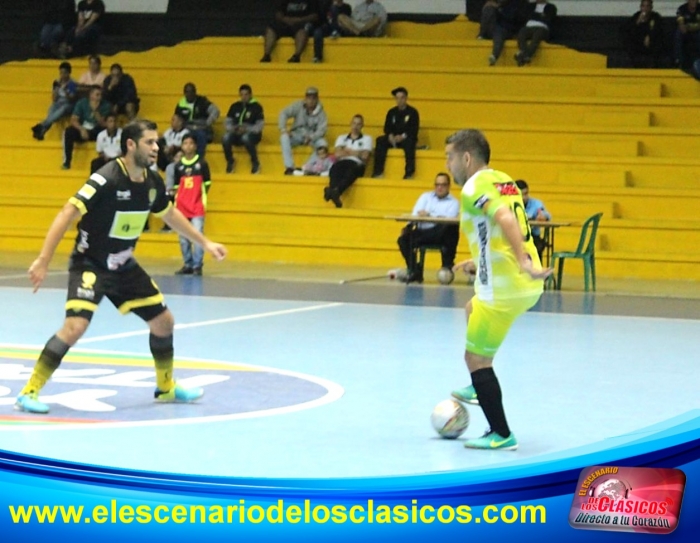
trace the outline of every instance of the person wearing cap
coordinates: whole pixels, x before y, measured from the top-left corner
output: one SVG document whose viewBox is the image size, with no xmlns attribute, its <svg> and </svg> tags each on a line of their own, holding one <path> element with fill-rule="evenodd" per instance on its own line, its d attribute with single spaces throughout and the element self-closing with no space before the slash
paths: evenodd
<svg viewBox="0 0 700 543">
<path fill-rule="evenodd" d="M 244 84 L 239 87 L 240 100 L 231 105 L 225 119 L 225 133 L 222 139 L 223 152 L 227 162 L 226 173 L 232 173 L 234 168 L 234 159 L 231 146 L 244 146 L 249 154 L 252 166 L 251 173 L 256 174 L 261 170 L 256 147 L 262 139 L 262 132 L 264 125 L 264 110 L 258 101 L 253 97 L 251 85 Z"/>
<path fill-rule="evenodd" d="M 295 52 L 288 62 L 293 63 L 299 63 L 301 55 L 314 28 L 319 23 L 320 5 L 318 0 L 276 0 L 274 21 L 266 28 L 264 46 L 264 54 L 260 62 L 266 63 L 271 61 L 271 54 L 280 36 L 294 37 Z"/>
<path fill-rule="evenodd" d="M 292 148 L 303 145 L 310 146 L 314 151 L 321 144 L 328 145 L 324 138 L 328 127 L 328 118 L 319 99 L 319 93 L 317 87 L 307 87 L 304 99 L 292 103 L 280 112 L 278 122 L 281 134 L 280 139 L 285 169 L 285 175 L 293 175 L 295 167 Z M 291 118 L 291 126 L 288 125 Z"/>
<path fill-rule="evenodd" d="M 338 24 L 342 30 L 344 35 L 351 36 L 379 37 L 384 35 L 388 18 L 386 10 L 382 4 L 374 0 L 364 0 L 358 4 L 353 8 L 351 16 L 342 14 L 338 16 Z"/>
<path fill-rule="evenodd" d="M 335 150 L 336 162 L 331 168 L 329 174 L 329 185 L 324 188 L 324 201 L 332 200 L 336 207 L 343 207 L 340 197 L 357 179 L 363 175 L 372 150 L 373 144 L 371 136 L 365 135 L 361 132 L 364 125 L 364 119 L 362 115 L 356 113 L 351 120 L 350 130 L 348 134 L 338 136 L 335 143 Z"/>
<path fill-rule="evenodd" d="M 403 148 L 405 155 L 405 174 L 403 179 L 412 179 L 415 173 L 415 158 L 417 141 L 420 122 L 418 110 L 407 104 L 408 92 L 405 87 L 398 87 L 392 90 L 392 94 L 395 98 L 397 105 L 387 112 L 384 128 L 384 135 L 377 138 L 373 177 L 377 178 L 383 176 L 388 148 Z"/>
</svg>

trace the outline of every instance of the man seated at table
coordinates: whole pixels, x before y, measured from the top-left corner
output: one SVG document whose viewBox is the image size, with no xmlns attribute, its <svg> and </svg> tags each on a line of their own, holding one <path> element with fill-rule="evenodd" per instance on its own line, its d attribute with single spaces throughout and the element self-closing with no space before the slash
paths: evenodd
<svg viewBox="0 0 700 543">
<path fill-rule="evenodd" d="M 529 196 L 529 188 L 527 182 L 523 180 L 517 180 L 516 184 L 520 190 L 526 213 L 528 220 L 547 221 L 551 221 L 551 215 L 546 209 L 543 203 L 539 200 Z M 533 226 L 531 229 L 534 243 L 537 249 L 540 260 L 542 262 L 543 254 L 546 244 L 546 240 L 541 236 L 541 227 Z"/>
<path fill-rule="evenodd" d="M 423 283 L 423 271 L 417 264 L 417 253 L 421 246 L 432 245 L 441 246 L 442 267 L 451 270 L 453 266 L 459 239 L 459 225 L 416 221 L 406 226 L 397 241 L 407 267 L 407 273 L 403 281 L 407 283 L 415 282 Z M 412 215 L 422 217 L 434 217 L 455 218 L 459 217 L 459 201 L 450 194 L 451 177 L 446 173 L 438 173 L 435 179 L 435 190 L 420 195 L 413 209 Z"/>
</svg>

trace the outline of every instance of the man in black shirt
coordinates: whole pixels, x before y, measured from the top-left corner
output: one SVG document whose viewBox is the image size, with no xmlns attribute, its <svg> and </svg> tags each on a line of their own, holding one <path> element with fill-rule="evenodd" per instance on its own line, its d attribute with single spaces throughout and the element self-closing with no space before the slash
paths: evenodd
<svg viewBox="0 0 700 543">
<path fill-rule="evenodd" d="M 176 384 L 173 378 L 173 318 L 158 287 L 133 257 L 133 252 L 151 211 L 181 235 L 199 244 L 219 260 L 225 258 L 226 250 L 222 245 L 210 241 L 192 227 L 189 221 L 169 203 L 162 178 L 150 169 L 157 159 L 158 137 L 155 123 L 143 120 L 132 123 L 123 128 L 121 142 L 123 157 L 112 161 L 91 175 L 83 186 L 65 205 L 54 220 L 48 232 L 39 256 L 29 268 L 29 276 L 36 292 L 47 275 L 49 264 L 59 243 L 72 223 L 79 218 L 78 233 L 69 266 L 69 282 L 65 318 L 62 328 L 48 341 L 40 355 L 29 380 L 18 396 L 14 409 L 31 413 L 47 414 L 49 406 L 38 399 L 39 392 L 55 371 L 68 351 L 84 334 L 101 299 L 105 296 L 123 313 L 132 312 L 148 323 L 150 331 L 149 345 L 155 362 L 157 386 L 154 399 L 161 402 L 190 402 L 202 397 L 203 389 L 186 389 Z"/>
<path fill-rule="evenodd" d="M 225 126 L 226 132 L 222 139 L 222 145 L 227 164 L 226 173 L 234 172 L 234 159 L 231 146 L 245 146 L 250 156 L 252 165 L 251 173 L 256 174 L 261 170 L 256 147 L 262 138 L 262 131 L 264 124 L 264 109 L 252 95 L 252 88 L 246 84 L 242 84 L 239 89 L 240 100 L 231 105 L 225 119 Z"/>
<path fill-rule="evenodd" d="M 698 5 L 698 0 L 688 0 L 679 7 L 676 14 L 677 26 L 674 36 L 674 60 L 676 65 L 683 69 L 687 69 L 700 54 L 700 8 Z"/>
<path fill-rule="evenodd" d="M 136 86 L 133 78 L 128 74 L 124 73 L 121 64 L 115 63 L 110 68 L 110 75 L 105 78 L 104 83 L 104 92 L 103 97 L 112 104 L 114 115 L 125 114 L 129 120 L 133 120 L 139 110 L 140 99 L 138 98 Z"/>
<path fill-rule="evenodd" d="M 66 43 L 59 48 L 59 54 L 61 57 L 70 56 L 77 56 L 93 52 L 101 35 L 103 18 L 105 13 L 105 6 L 102 0 L 81 0 L 78 4 L 76 25 L 67 34 L 66 39 Z"/>
<path fill-rule="evenodd" d="M 279 37 L 286 36 L 294 37 L 295 45 L 295 53 L 287 62 L 298 63 L 311 33 L 319 21 L 320 7 L 318 0 L 277 0 L 275 8 L 275 17 L 273 22 L 267 27 L 265 35 L 264 54 L 260 62 L 271 62 L 271 54 Z"/>
<path fill-rule="evenodd" d="M 390 147 L 404 149 L 406 162 L 404 179 L 412 179 L 415 173 L 415 155 L 420 121 L 418 110 L 407 104 L 408 90 L 402 86 L 392 90 L 392 94 L 395 98 L 397 106 L 388 111 L 385 121 L 384 130 L 384 136 L 377 137 L 373 177 L 377 178 L 383 176 L 387 153 Z"/>
</svg>

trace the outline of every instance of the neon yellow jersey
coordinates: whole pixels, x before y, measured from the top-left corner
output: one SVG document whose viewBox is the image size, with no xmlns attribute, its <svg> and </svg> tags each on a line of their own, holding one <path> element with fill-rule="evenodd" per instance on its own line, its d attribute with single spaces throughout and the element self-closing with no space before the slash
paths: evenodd
<svg viewBox="0 0 700 543">
<path fill-rule="evenodd" d="M 503 172 L 487 169 L 476 173 L 465 184 L 461 193 L 461 212 L 460 227 L 468 239 L 471 253 L 477 267 L 475 290 L 477 297 L 484 301 L 497 301 L 523 297 L 543 292 L 543 280 L 532 279 L 527 273 L 522 273 L 513 251 L 500 227 L 493 217 L 497 210 L 506 206 L 515 214 L 522 231 L 526 251 L 532 259 L 536 268 L 542 268 L 532 237 L 520 192 L 514 181 Z"/>
</svg>

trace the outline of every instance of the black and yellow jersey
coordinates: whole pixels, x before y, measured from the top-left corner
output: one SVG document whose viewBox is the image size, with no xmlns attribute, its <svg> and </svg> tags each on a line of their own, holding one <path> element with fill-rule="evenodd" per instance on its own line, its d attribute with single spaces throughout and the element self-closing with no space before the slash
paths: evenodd
<svg viewBox="0 0 700 543">
<path fill-rule="evenodd" d="M 167 212 L 171 204 L 167 196 L 164 183 L 159 174 L 150 170 L 145 170 L 143 183 L 131 181 L 122 159 L 117 159 L 110 162 L 92 174 L 79 191 L 69 200 L 81 213 L 73 256 L 84 255 L 96 264 L 110 270 L 118 270 L 133 262 L 132 256 L 139 237 L 142 233 L 150 213 L 161 216 Z"/>
</svg>

